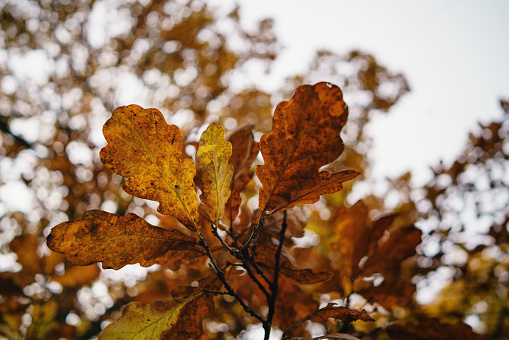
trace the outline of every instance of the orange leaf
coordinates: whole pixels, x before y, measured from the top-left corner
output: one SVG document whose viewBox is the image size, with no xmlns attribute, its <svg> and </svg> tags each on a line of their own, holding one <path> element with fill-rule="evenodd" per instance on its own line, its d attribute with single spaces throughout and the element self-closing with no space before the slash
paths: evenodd
<svg viewBox="0 0 509 340">
<path fill-rule="evenodd" d="M 260 141 L 260 147 L 265 163 L 256 167 L 257 175 L 263 186 L 260 190 L 259 198 L 261 211 L 270 215 L 277 211 L 289 209 L 298 204 L 308 204 L 314 203 L 324 194 L 334 193 L 342 188 L 342 183 L 358 176 L 358 172 L 348 170 L 333 174 L 326 171 L 319 172 L 319 168 L 336 160 L 341 154 L 344 147 L 339 133 L 347 121 L 348 110 L 339 87 L 326 83 L 319 83 L 312 86 L 308 85 L 300 86 L 296 91 L 291 100 L 280 103 L 275 110 L 273 121 L 273 131 L 263 136 Z"/>
<path fill-rule="evenodd" d="M 158 210 L 161 214 L 170 215 L 192 230 L 196 227 L 198 200 L 194 187 L 195 166 L 193 160 L 182 156 L 182 137 L 178 127 L 174 125 L 168 125 L 163 116 L 157 109 L 144 109 L 136 104 L 117 108 L 103 127 L 103 132 L 108 144 L 101 151 L 100 155 L 102 161 L 108 169 L 128 179 L 123 185 L 124 190 L 130 194 L 146 199 L 158 201 L 160 205 Z"/>
<path fill-rule="evenodd" d="M 97 262 L 103 262 L 103 268 L 109 268 L 118 269 L 128 264 L 139 263 L 144 266 L 149 266 L 156 263 L 165 264 L 170 260 L 180 261 L 184 258 L 188 260 L 202 255 L 201 251 L 194 238 L 188 236 L 177 230 L 168 230 L 151 225 L 137 215 L 131 214 L 120 216 L 97 210 L 85 212 L 81 220 L 61 223 L 52 229 L 47 241 L 48 247 L 54 251 L 65 254 L 70 264 L 77 265 L 87 265 Z"/>
<path fill-rule="evenodd" d="M 234 221 L 237 216 L 241 203 L 240 194 L 244 189 L 254 175 L 254 173 L 251 169 L 251 166 L 259 151 L 259 144 L 254 141 L 253 132 L 252 134 L 253 125 L 247 125 L 237 131 L 230 136 L 229 140 L 232 145 L 232 154 L 230 159 L 230 163 L 233 167 L 234 171 L 231 186 L 231 194 L 227 204 L 226 214 L 229 219 Z"/>
</svg>

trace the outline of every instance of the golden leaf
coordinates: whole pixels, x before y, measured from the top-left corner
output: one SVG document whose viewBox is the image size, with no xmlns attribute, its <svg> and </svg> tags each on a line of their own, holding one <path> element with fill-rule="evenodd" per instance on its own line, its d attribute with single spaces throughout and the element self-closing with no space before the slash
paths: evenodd
<svg viewBox="0 0 509 340">
<path fill-rule="evenodd" d="M 218 221 L 223 217 L 226 203 L 231 193 L 230 188 L 233 172 L 233 166 L 229 164 L 229 160 L 232 153 L 232 147 L 230 142 L 224 140 L 225 133 L 223 128 L 214 122 L 205 131 L 201 136 L 196 156 L 197 170 L 197 174 L 195 178 L 196 185 L 201 189 L 202 193 L 200 197 L 202 201 L 209 210 L 209 217 L 218 224 Z"/>
<path fill-rule="evenodd" d="M 169 260 L 176 261 L 195 258 L 202 255 L 200 247 L 196 244 L 196 240 L 177 230 L 169 230 L 153 226 L 133 213 L 125 216 L 120 216 L 97 210 L 85 212 L 81 220 L 61 223 L 52 229 L 47 241 L 48 247 L 52 250 L 66 255 L 68 262 L 74 265 L 87 265 L 97 262 L 102 262 L 103 268 L 109 268 L 118 269 L 128 264 L 139 263 L 144 266 L 149 266 L 157 263 L 165 265 Z"/>
<path fill-rule="evenodd" d="M 130 194 L 143 198 L 156 201 L 160 203 L 158 211 L 163 214 L 172 216 L 192 230 L 196 227 L 198 200 L 194 187 L 193 179 L 195 174 L 194 161 L 182 156 L 182 138 L 179 128 L 174 125 L 168 125 L 158 109 L 144 109 L 136 104 L 117 108 L 103 127 L 103 133 L 109 144 L 102 149 L 100 154 L 102 162 L 112 171 L 127 178 L 123 186 L 124 190 Z"/>
</svg>

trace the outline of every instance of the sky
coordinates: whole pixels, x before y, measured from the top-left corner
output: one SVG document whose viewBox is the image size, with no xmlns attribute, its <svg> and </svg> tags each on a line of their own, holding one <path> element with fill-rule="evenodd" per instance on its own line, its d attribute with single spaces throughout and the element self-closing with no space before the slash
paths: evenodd
<svg viewBox="0 0 509 340">
<path fill-rule="evenodd" d="M 373 54 L 382 65 L 395 72 L 402 72 L 410 83 L 411 91 L 386 115 L 378 115 L 368 129 L 374 140 L 371 152 L 374 162 L 372 170 L 374 178 L 394 177 L 412 169 L 415 185 L 423 184 L 430 176 L 429 166 L 436 164 L 440 160 L 453 161 L 463 148 L 470 132 L 475 128 L 478 122 L 487 122 L 502 116 L 498 99 L 509 98 L 509 43 L 507 45 L 509 1 L 435 0 L 420 1 L 332 0 L 307 1 L 303 0 L 243 0 L 240 4 L 241 19 L 248 28 L 254 28 L 258 20 L 268 17 L 275 19 L 275 29 L 284 48 L 276 61 L 271 75 L 259 79 L 268 90 L 278 88 L 286 75 L 305 71 L 315 51 L 324 48 L 341 54 L 356 49 Z M 234 0 L 208 0 L 224 13 L 232 8 Z M 348 103 L 348 93 L 344 98 Z"/>
</svg>

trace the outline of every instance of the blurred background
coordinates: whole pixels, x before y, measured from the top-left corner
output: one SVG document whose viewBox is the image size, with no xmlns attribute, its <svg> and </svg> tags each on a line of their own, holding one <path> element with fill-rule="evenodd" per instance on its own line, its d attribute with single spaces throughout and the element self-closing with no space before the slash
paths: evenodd
<svg viewBox="0 0 509 340">
<path fill-rule="evenodd" d="M 149 303 L 168 294 L 171 285 L 194 280 L 194 274 L 182 267 L 178 273 L 154 266 L 148 269 L 133 265 L 119 271 L 100 270 L 98 266 L 71 267 L 44 245 L 52 227 L 64 221 L 79 219 L 86 210 L 99 209 L 122 215 L 132 211 L 153 224 L 164 225 L 165 219 L 154 211 L 158 204 L 132 197 L 121 190 L 122 178 L 103 168 L 98 151 L 106 144 L 100 129 L 116 107 L 133 103 L 160 109 L 168 123 L 179 125 L 188 143 L 195 142 L 209 123 L 220 122 L 229 133 L 247 124 L 254 124 L 255 138 L 271 131 L 271 116 L 276 103 L 290 98 L 297 85 L 327 81 L 341 86 L 350 109 L 349 120 L 342 133 L 346 147 L 342 157 L 328 167 L 333 170 L 354 169 L 363 175 L 339 192 L 303 209 L 309 221 L 304 237 L 314 246 L 331 235 L 340 207 L 353 205 L 360 198 L 367 204 L 371 221 L 387 213 L 399 213 L 394 227 L 414 224 L 424 232 L 423 241 L 405 272 L 406 280 L 417 287 L 398 308 L 379 308 L 378 326 L 397 320 L 417 320 L 423 315 L 453 322 L 462 320 L 490 339 L 506 339 L 509 329 L 507 286 L 509 279 L 509 191 L 508 186 L 509 48 L 503 37 L 509 30 L 507 2 L 431 1 L 422 3 L 359 1 L 321 1 L 319 5 L 301 1 L 242 1 L 125 0 L 55 1 L 0 1 L 0 334 L 8 338 L 89 338 L 98 334 L 103 326 L 119 315 L 120 308 L 132 299 Z M 243 318 L 239 310 L 220 320 L 205 320 L 206 339 L 233 339 L 255 321 Z M 256 181 L 251 182 L 243 197 L 242 211 L 247 216 L 257 207 Z M 186 150 L 192 157 L 195 150 L 191 143 Z M 331 250 L 317 245 L 317 253 Z M 221 301 L 227 307 L 233 301 Z"/>
</svg>

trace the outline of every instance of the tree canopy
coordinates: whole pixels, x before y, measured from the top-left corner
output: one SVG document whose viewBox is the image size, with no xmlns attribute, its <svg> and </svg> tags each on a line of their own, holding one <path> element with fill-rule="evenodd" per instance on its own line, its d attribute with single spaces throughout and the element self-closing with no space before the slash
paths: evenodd
<svg viewBox="0 0 509 340">
<path fill-rule="evenodd" d="M 25 202 L 18 206 L 2 195 L 0 214 L 2 262 L 0 274 L 0 335 L 10 339 L 110 338 L 215 339 L 236 339 L 257 326 L 287 339 L 504 339 L 509 331 L 507 288 L 509 268 L 508 102 L 501 99 L 502 115 L 499 120 L 479 125 L 455 162 L 435 164 L 431 181 L 422 187 L 411 186 L 411 173 L 385 181 L 383 194 L 371 188 L 369 158 L 371 140 L 365 129 L 375 115 L 387 113 L 410 89 L 404 76 L 379 64 L 374 56 L 356 50 L 341 55 L 318 50 L 306 73 L 287 78 L 279 91 L 270 94 L 254 85 L 232 87 L 233 78 L 246 77 L 248 63 L 261 63 L 268 71 L 281 50 L 270 19 L 262 20 L 255 31 L 244 30 L 237 9 L 221 18 L 203 1 L 23 1 L 0 4 L 0 139 L 0 186 L 19 190 Z M 447 285 L 431 303 L 418 303 L 416 293 L 446 274 Z M 144 273 L 115 280 L 113 271 L 133 264 Z M 358 184 L 371 189 L 358 201 Z M 27 65 L 38 64 L 37 72 Z"/>
</svg>

